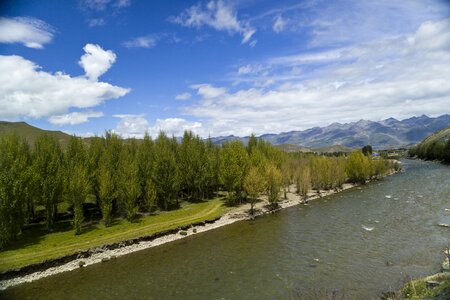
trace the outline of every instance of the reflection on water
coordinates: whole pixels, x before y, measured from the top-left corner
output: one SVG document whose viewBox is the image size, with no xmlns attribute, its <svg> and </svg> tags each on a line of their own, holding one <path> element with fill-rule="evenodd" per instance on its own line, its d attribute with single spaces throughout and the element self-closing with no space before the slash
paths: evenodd
<svg viewBox="0 0 450 300">
<path fill-rule="evenodd" d="M 275 299 L 296 298 L 336 290 L 350 298 L 364 299 L 377 297 L 382 291 L 398 288 L 406 279 L 425 275 L 437 271 L 443 258 L 440 252 L 450 241 L 448 228 L 437 227 L 437 223 L 450 223 L 450 213 L 444 209 L 450 207 L 450 168 L 439 164 L 418 161 L 404 160 L 405 172 L 368 185 L 360 189 L 355 189 L 315 201 L 308 206 L 298 206 L 248 222 L 237 223 L 155 248 L 142 251 L 115 260 L 47 278 L 8 290 L 1 296 L 6 298 L 35 299 L 209 299 Z"/>
</svg>

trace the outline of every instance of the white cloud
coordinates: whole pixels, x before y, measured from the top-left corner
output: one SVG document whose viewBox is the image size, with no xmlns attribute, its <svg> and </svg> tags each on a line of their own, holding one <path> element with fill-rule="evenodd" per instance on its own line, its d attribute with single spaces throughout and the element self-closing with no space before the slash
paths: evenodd
<svg viewBox="0 0 450 300">
<path fill-rule="evenodd" d="M 81 0 L 80 3 L 82 8 L 97 11 L 104 11 L 109 8 L 110 9 L 111 7 L 116 8 L 122 8 L 127 7 L 131 5 L 131 0 Z"/>
<path fill-rule="evenodd" d="M 410 41 L 415 47 L 426 50 L 450 50 L 450 19 L 446 19 L 436 22 L 426 22 L 420 26 L 415 36 L 410 39 Z"/>
<path fill-rule="evenodd" d="M 130 6 L 131 4 L 131 0 L 117 0 L 114 4 L 115 6 L 119 8 L 126 7 Z"/>
<path fill-rule="evenodd" d="M 191 85 L 190 88 L 195 89 L 197 89 L 197 94 L 201 96 L 206 99 L 216 98 L 226 93 L 226 89 L 221 87 L 214 87 L 213 85 L 207 84 L 197 84 L 195 85 Z"/>
<path fill-rule="evenodd" d="M 123 43 L 124 46 L 128 48 L 151 48 L 155 46 L 156 44 L 156 39 L 146 36 L 141 36 L 143 37 L 138 37 L 127 41 Z"/>
<path fill-rule="evenodd" d="M 180 94 L 176 95 L 175 99 L 178 100 L 187 100 L 191 98 L 193 96 L 188 92 L 187 92 Z"/>
<path fill-rule="evenodd" d="M 252 66 L 249 64 L 247 64 L 247 65 L 239 67 L 238 72 L 239 75 L 246 74 L 248 74 L 252 72 L 253 70 Z"/>
<path fill-rule="evenodd" d="M 129 137 L 142 138 L 146 132 L 149 132 L 149 124 L 147 120 L 144 115 L 124 114 L 112 115 L 120 120 L 116 127 L 114 131 L 122 136 L 127 138 Z"/>
<path fill-rule="evenodd" d="M 202 128 L 202 124 L 199 122 L 193 121 L 195 122 L 188 121 L 184 119 L 180 118 L 168 118 L 164 119 L 157 119 L 155 123 L 149 130 L 149 131 L 152 136 L 156 136 L 161 131 L 163 131 L 169 135 L 173 135 L 179 137 L 183 135 L 184 131 L 191 131 L 198 134 Z"/>
<path fill-rule="evenodd" d="M 261 77 L 276 80 L 277 84 L 268 88 L 254 86 L 238 89 L 205 84 L 192 86 L 203 99 L 184 108 L 184 113 L 202 120 L 202 132 L 208 131 L 212 136 L 233 134 L 242 136 L 253 132 L 257 134 L 305 129 L 310 127 L 326 125 L 333 121 L 346 122 L 362 119 L 378 120 L 390 117 L 405 118 L 415 115 L 427 114 L 435 116 L 450 112 L 450 50 L 444 33 L 450 32 L 450 25 L 448 21 L 426 22 L 414 34 L 393 38 L 384 38 L 364 44 L 322 52 L 289 56 L 267 60 L 272 69 L 270 74 Z M 251 66 L 243 66 L 241 73 L 254 74 Z M 301 68 L 302 72 L 297 75 L 292 73 L 294 68 Z M 283 77 L 279 71 L 285 71 L 292 76 Z M 311 71 L 310 64 L 316 64 Z M 305 68 L 300 67 L 306 64 Z"/>
<path fill-rule="evenodd" d="M 54 31 L 52 27 L 43 21 L 38 19 L 27 17 L 20 17 L 12 18 L 0 17 L 0 43 L 20 43 L 29 48 L 41 49 L 48 43 L 52 40 Z"/>
<path fill-rule="evenodd" d="M 249 42 L 256 31 L 255 29 L 250 26 L 248 22 L 238 20 L 236 11 L 234 9 L 230 4 L 220 0 L 216 1 L 211 1 L 205 6 L 201 5 L 200 3 L 192 6 L 176 17 L 170 18 L 172 22 L 188 27 L 201 27 L 207 25 L 219 31 L 226 31 L 231 34 L 238 33 L 242 35 L 242 43 L 244 44 Z"/>
<path fill-rule="evenodd" d="M 114 115 L 114 117 L 121 118 L 114 131 L 124 137 L 129 137 L 142 138 L 147 133 L 156 138 L 161 130 L 170 136 L 175 136 L 179 137 L 183 135 L 184 131 L 189 130 L 198 134 L 202 129 L 202 124 L 199 122 L 193 122 L 180 118 L 157 119 L 153 125 L 150 125 L 144 115 L 125 114 L 121 115 Z"/>
<path fill-rule="evenodd" d="M 281 15 L 278 15 L 275 19 L 273 26 L 273 30 L 277 33 L 279 33 L 283 31 L 285 27 L 286 23 L 286 22 Z"/>
<path fill-rule="evenodd" d="M 0 56 L 0 118 L 9 119 L 28 118 L 38 118 L 64 114 L 71 108 L 91 108 L 103 103 L 107 100 L 122 97 L 130 91 L 129 89 L 118 87 L 105 82 L 100 82 L 89 80 L 82 76 L 75 77 L 59 72 L 53 74 L 41 70 L 39 66 L 28 60 L 20 56 Z"/>
<path fill-rule="evenodd" d="M 99 45 L 93 44 L 86 44 L 83 49 L 85 53 L 80 59 L 79 64 L 84 70 L 88 78 L 95 81 L 111 67 L 114 63 L 116 59 L 115 53 L 110 50 L 106 50 L 102 49 Z"/>
<path fill-rule="evenodd" d="M 96 18 L 88 20 L 88 23 L 89 27 L 93 27 L 102 26 L 106 24 L 106 21 L 102 18 Z"/>
<path fill-rule="evenodd" d="M 61 126 L 64 125 L 75 125 L 84 123 L 88 122 L 90 118 L 98 118 L 103 116 L 103 112 L 88 111 L 86 112 L 74 112 L 62 115 L 58 115 L 52 116 L 49 118 L 49 122 L 55 125 Z"/>
<path fill-rule="evenodd" d="M 363 1 L 341 0 L 339 1 L 330 1 L 322 3 L 319 9 L 307 10 L 310 14 L 309 21 L 301 21 L 302 15 L 297 23 L 311 32 L 312 39 L 308 45 L 315 47 L 318 46 L 334 46 L 338 45 L 342 46 L 368 42 L 380 38 L 391 38 L 396 36 L 408 34 L 416 30 L 419 25 L 427 21 L 434 20 L 438 18 L 448 17 L 450 13 L 450 8 L 448 1 L 434 0 L 411 0 L 406 3 L 403 1 L 381 0 L 375 1 Z"/>
</svg>

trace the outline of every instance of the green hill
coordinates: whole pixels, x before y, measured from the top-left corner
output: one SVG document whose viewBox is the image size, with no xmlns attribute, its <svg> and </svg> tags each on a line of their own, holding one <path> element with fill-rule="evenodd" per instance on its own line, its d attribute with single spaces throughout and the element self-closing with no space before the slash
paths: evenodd
<svg viewBox="0 0 450 300">
<path fill-rule="evenodd" d="M 30 125 L 24 122 L 14 122 L 0 121 L 0 137 L 4 135 L 14 133 L 21 137 L 25 138 L 32 146 L 37 137 L 43 134 L 46 134 L 55 138 L 58 140 L 63 148 L 67 145 L 70 135 L 60 131 L 52 131 L 40 129 L 36 127 Z"/>
<path fill-rule="evenodd" d="M 417 157 L 422 159 L 444 161 L 450 164 L 450 126 L 446 128 L 438 131 L 429 136 L 416 146 L 410 149 L 408 153 L 410 157 Z"/>
<path fill-rule="evenodd" d="M 450 126 L 446 128 L 445 128 L 434 133 L 423 140 L 420 144 L 428 144 L 438 140 L 441 141 L 445 142 L 450 139 Z"/>
</svg>

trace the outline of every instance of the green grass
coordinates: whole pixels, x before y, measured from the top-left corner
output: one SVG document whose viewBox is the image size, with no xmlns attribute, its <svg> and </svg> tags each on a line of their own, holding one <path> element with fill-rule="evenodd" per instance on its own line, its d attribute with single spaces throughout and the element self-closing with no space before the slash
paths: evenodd
<svg viewBox="0 0 450 300">
<path fill-rule="evenodd" d="M 86 227 L 81 235 L 75 235 L 69 221 L 63 222 L 59 222 L 53 233 L 47 233 L 43 224 L 36 225 L 24 232 L 17 242 L 0 253 L 0 272 L 59 257 L 75 253 L 79 251 L 108 244 L 144 236 L 201 221 L 217 217 L 224 213 L 227 209 L 223 204 L 221 200 L 216 198 L 205 202 L 189 204 L 175 211 L 163 212 L 156 215 L 143 217 L 132 223 L 122 219 L 118 219 L 109 227 L 105 227 L 100 224 L 91 225 Z"/>
<path fill-rule="evenodd" d="M 438 300 L 439 299 L 450 299 L 450 273 L 441 273 L 435 275 L 420 279 L 414 280 L 406 284 L 401 291 L 401 295 L 400 299 L 418 300 L 421 299 L 433 299 L 439 296 Z M 426 283 L 428 281 L 438 281 L 442 283 L 438 286 L 433 288 L 427 288 Z"/>
</svg>

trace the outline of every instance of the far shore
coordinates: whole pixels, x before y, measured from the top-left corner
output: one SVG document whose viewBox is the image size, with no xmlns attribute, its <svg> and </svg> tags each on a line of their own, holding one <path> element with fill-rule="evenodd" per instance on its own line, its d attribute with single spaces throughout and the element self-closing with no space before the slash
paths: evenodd
<svg viewBox="0 0 450 300">
<path fill-rule="evenodd" d="M 169 234 L 155 235 L 159 237 L 153 238 L 152 237 L 119 242 L 112 247 L 108 245 L 82 252 L 85 255 L 79 255 L 68 262 L 59 265 L 56 263 L 57 259 L 38 264 L 40 271 L 22 272 L 18 272 L 16 276 L 6 279 L 0 281 L 0 290 L 4 290 L 8 288 L 16 286 L 20 284 L 34 281 L 42 278 L 88 266 L 97 263 L 110 261 L 118 257 L 174 241 L 240 221 L 246 220 L 250 220 L 256 217 L 275 212 L 282 209 L 302 204 L 307 205 L 309 201 L 318 199 L 356 187 L 359 184 L 346 183 L 339 189 L 316 191 L 308 193 L 307 200 L 292 192 L 296 187 L 292 186 L 291 191 L 286 193 L 287 199 L 281 198 L 276 209 L 270 209 L 268 201 L 263 197 L 254 205 L 254 215 L 249 214 L 250 204 L 244 204 L 232 209 L 220 217 L 216 219 L 198 223 L 171 230 Z M 395 174 L 394 171 L 387 176 Z"/>
</svg>

